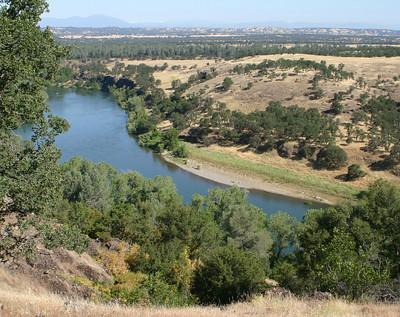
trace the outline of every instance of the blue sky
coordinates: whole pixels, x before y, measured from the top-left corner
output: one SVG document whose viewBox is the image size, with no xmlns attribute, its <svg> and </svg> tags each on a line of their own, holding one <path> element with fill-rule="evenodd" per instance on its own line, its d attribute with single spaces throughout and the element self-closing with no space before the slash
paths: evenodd
<svg viewBox="0 0 400 317">
<path fill-rule="evenodd" d="M 326 24 L 354 24 L 400 26 L 400 0 L 111 0 L 49 0 L 51 12 L 47 16 L 61 18 L 76 16 L 85 16 L 101 14 L 116 17 L 131 22 L 171 22 L 204 21 L 224 23 L 257 22 L 279 21 L 295 23 L 300 22 Z"/>
</svg>

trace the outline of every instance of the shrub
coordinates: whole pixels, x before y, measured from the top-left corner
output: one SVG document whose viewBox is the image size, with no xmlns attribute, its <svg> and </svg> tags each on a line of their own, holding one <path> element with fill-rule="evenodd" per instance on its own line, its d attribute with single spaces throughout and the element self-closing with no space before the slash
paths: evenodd
<svg viewBox="0 0 400 317">
<path fill-rule="evenodd" d="M 117 284 L 112 291 L 112 296 L 122 303 L 130 305 L 137 304 L 144 305 L 161 306 L 174 307 L 187 305 L 192 303 L 191 299 L 178 291 L 177 286 L 167 284 L 159 274 L 153 275 L 147 277 L 140 274 L 130 273 L 117 279 Z M 136 284 L 136 287 L 131 287 Z M 125 284 L 126 288 L 123 287 Z"/>
<path fill-rule="evenodd" d="M 180 158 L 187 158 L 189 156 L 189 152 L 187 148 L 184 144 L 180 144 L 175 150 L 173 153 L 174 156 Z"/>
<path fill-rule="evenodd" d="M 331 170 L 335 170 L 340 168 L 346 165 L 347 163 L 347 155 L 345 151 L 341 148 L 339 146 L 333 145 L 328 145 L 328 146 L 320 150 L 318 154 L 317 153 L 316 165 L 319 169 L 320 168 Z"/>
<path fill-rule="evenodd" d="M 344 109 L 344 107 L 342 103 L 336 101 L 334 102 L 333 102 L 331 106 L 331 110 L 333 114 L 338 115 L 342 113 Z"/>
<path fill-rule="evenodd" d="M 140 251 L 140 247 L 137 245 L 130 247 L 126 242 L 121 242 L 117 247 L 117 251 L 107 250 L 100 250 L 96 260 L 101 263 L 108 271 L 114 275 L 122 275 L 128 273 L 128 265 L 127 260 L 135 258 L 136 254 Z"/>
<path fill-rule="evenodd" d="M 311 159 L 314 155 L 316 151 L 316 149 L 314 146 L 307 144 L 300 144 L 299 146 L 298 155 L 297 153 L 298 158 L 300 158 Z"/>
<path fill-rule="evenodd" d="M 265 276 L 264 268 L 261 261 L 258 256 L 253 253 L 243 251 L 232 246 L 215 249 L 204 260 L 203 264 L 195 274 L 193 292 L 198 298 L 202 304 L 214 304 L 223 305 L 243 299 L 260 291 L 262 288 Z"/>
<path fill-rule="evenodd" d="M 226 77 L 223 82 L 222 86 L 224 91 L 228 91 L 232 86 L 233 85 L 233 81 L 230 77 Z"/>
<path fill-rule="evenodd" d="M 392 171 L 393 175 L 398 176 L 400 176 L 400 164 L 395 166 L 392 168 Z"/>
<path fill-rule="evenodd" d="M 37 230 L 38 229 L 43 240 L 45 247 L 49 249 L 54 249 L 62 247 L 68 250 L 74 251 L 78 253 L 82 253 L 88 248 L 89 242 L 89 238 L 85 235 L 81 234 L 80 230 L 75 227 L 71 227 L 66 225 L 57 226 L 49 224 L 43 224 L 38 226 Z"/>
<path fill-rule="evenodd" d="M 351 181 L 361 178 L 367 175 L 366 174 L 362 169 L 361 166 L 357 164 L 353 164 L 348 167 L 348 172 L 346 176 L 346 180 Z"/>
<path fill-rule="evenodd" d="M 399 143 L 392 146 L 389 157 L 390 162 L 392 166 L 395 166 L 400 164 L 400 143 Z"/>
</svg>

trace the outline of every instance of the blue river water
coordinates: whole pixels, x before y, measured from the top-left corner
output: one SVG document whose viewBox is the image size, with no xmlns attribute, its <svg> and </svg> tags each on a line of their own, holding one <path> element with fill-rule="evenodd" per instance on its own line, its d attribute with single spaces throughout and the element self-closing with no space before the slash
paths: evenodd
<svg viewBox="0 0 400 317">
<path fill-rule="evenodd" d="M 68 120 L 71 126 L 68 132 L 57 137 L 56 142 L 62 153 L 62 161 L 66 161 L 76 156 L 96 162 L 105 162 L 112 165 L 121 171 L 136 171 L 149 178 L 161 175 L 171 177 L 175 183 L 178 191 L 183 197 L 186 202 L 190 202 L 192 196 L 196 193 L 206 195 L 210 189 L 225 186 L 192 174 L 164 161 L 157 155 L 139 146 L 135 138 L 129 136 L 126 129 L 126 113 L 121 109 L 113 98 L 106 93 L 74 90 L 54 90 L 49 91 L 49 102 L 52 113 Z M 313 205 L 300 200 L 254 190 L 248 190 L 248 198 L 251 203 L 261 208 L 268 214 L 284 211 L 300 219 L 311 208 L 321 207 L 321 205 Z M 25 127 L 18 132 L 26 137 L 30 135 L 30 127 Z"/>
</svg>

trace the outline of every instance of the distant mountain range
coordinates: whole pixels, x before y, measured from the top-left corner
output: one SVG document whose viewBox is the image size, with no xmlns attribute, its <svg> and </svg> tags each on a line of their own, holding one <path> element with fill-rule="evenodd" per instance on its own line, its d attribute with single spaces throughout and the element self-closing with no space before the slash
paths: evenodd
<svg viewBox="0 0 400 317">
<path fill-rule="evenodd" d="M 117 18 L 107 16 L 99 15 L 94 15 L 87 17 L 72 17 L 63 19 L 47 17 L 42 19 L 39 26 L 46 27 L 48 26 L 53 27 L 65 27 L 98 28 L 116 27 L 123 28 L 128 28 L 133 26 L 132 24 Z"/>
<path fill-rule="evenodd" d="M 360 23 L 304 23 L 300 22 L 296 23 L 291 23 L 280 21 L 250 22 L 224 22 L 202 21 L 157 22 L 139 23 L 132 23 L 113 17 L 102 15 L 95 15 L 87 17 L 82 17 L 56 18 L 46 17 L 41 21 L 40 26 L 44 27 L 48 26 L 53 27 L 65 27 L 88 28 L 102 28 L 113 27 L 122 28 L 145 27 L 154 28 L 177 27 L 230 27 L 234 28 L 253 27 L 270 27 L 293 28 L 349 28 L 372 29 L 387 29 L 400 30 L 400 25 L 394 26 Z"/>
</svg>

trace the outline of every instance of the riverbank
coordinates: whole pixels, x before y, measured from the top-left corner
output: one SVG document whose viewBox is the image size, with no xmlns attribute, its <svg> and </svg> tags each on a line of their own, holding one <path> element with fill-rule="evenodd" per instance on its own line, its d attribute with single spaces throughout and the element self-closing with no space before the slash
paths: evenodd
<svg viewBox="0 0 400 317">
<path fill-rule="evenodd" d="M 253 189 L 298 199 L 332 205 L 345 201 L 352 201 L 360 190 L 348 184 L 341 184 L 322 177 L 301 174 L 288 169 L 271 166 L 248 160 L 243 159 L 231 153 L 223 153 L 189 144 L 187 144 L 190 153 L 188 160 L 182 160 L 166 156 L 164 159 L 188 172 L 207 179 L 223 184 L 233 186 L 238 186 L 245 189 Z"/>
</svg>

